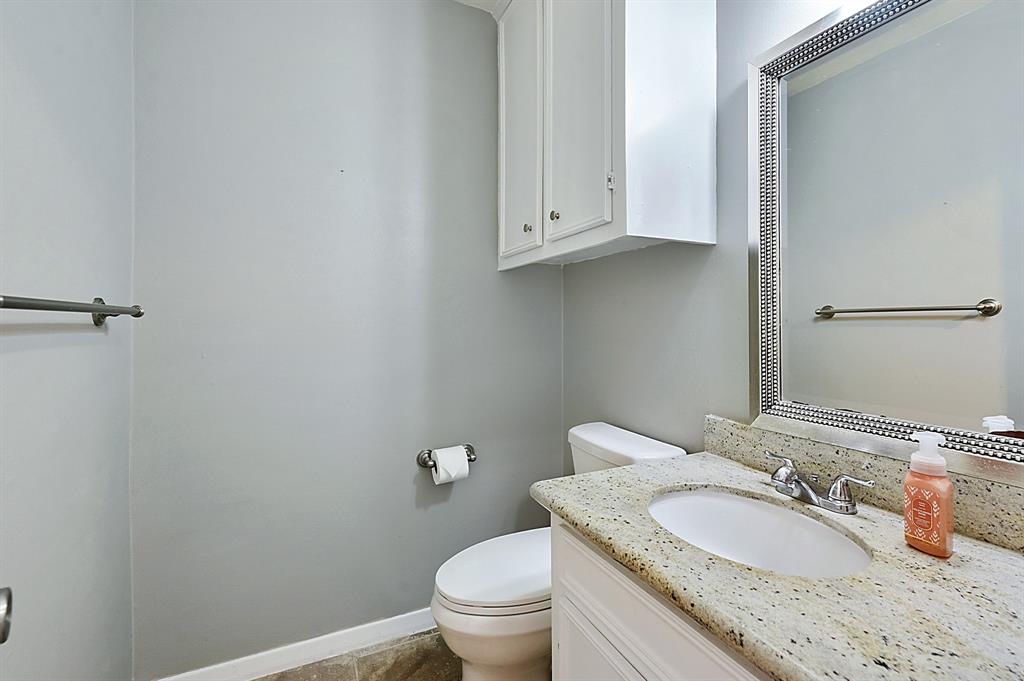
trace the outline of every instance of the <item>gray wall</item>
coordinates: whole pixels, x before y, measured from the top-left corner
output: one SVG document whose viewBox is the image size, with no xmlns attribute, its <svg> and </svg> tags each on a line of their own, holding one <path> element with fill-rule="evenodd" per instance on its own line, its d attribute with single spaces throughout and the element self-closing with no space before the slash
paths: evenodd
<svg viewBox="0 0 1024 681">
<path fill-rule="evenodd" d="M 527 497 L 530 482 L 561 473 L 561 274 L 553 266 L 500 274 L 496 270 L 496 26 L 484 12 L 445 2 L 144 2 L 136 7 L 137 180 L 136 297 L 147 305 L 147 319 L 137 327 L 134 364 L 133 507 L 136 678 L 168 675 L 427 606 L 436 568 L 453 553 L 484 538 L 546 523 L 544 511 Z M 472 441 L 481 457 L 468 480 L 438 489 L 413 461 L 419 448 Z"/>
<path fill-rule="evenodd" d="M 744 421 L 749 418 L 748 375 L 747 212 L 747 62 L 758 54 L 827 13 L 837 5 L 836 1 L 719 0 L 717 11 L 718 124 L 717 139 L 718 245 L 711 247 L 688 245 L 664 245 L 564 267 L 565 314 L 564 407 L 566 427 L 592 420 L 604 420 L 697 451 L 702 448 L 703 415 L 710 412 Z"/>
<path fill-rule="evenodd" d="M 130 678 L 130 589 L 128 512 L 129 376 L 132 327 L 143 320 L 114 319 L 98 330 L 87 315 L 6 311 L 0 317 L 0 586 L 14 587 L 15 613 L 11 639 L 0 648 L 0 678 L 22 680 L 106 680 Z M 131 295 L 132 146 L 131 7 L 127 2 L 6 2 L 0 2 L 0 293 L 88 300 L 97 295 L 124 305 Z"/>
</svg>

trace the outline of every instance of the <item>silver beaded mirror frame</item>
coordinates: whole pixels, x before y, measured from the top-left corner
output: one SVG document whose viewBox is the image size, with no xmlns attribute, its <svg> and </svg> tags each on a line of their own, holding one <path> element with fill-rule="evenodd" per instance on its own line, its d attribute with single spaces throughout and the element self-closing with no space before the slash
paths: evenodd
<svg viewBox="0 0 1024 681">
<path fill-rule="evenodd" d="M 750 109 L 749 163 L 751 291 L 758 322 L 751 324 L 752 377 L 751 398 L 756 426 L 906 460 L 914 447 L 909 435 L 917 431 L 942 432 L 947 441 L 945 447 L 951 470 L 1024 487 L 1024 440 L 936 425 L 789 401 L 783 398 L 782 373 L 781 258 L 781 106 L 782 78 L 802 66 L 869 33 L 892 20 L 926 4 L 930 0 L 879 0 L 851 14 L 839 9 L 757 58 L 749 67 L 748 97 Z"/>
</svg>

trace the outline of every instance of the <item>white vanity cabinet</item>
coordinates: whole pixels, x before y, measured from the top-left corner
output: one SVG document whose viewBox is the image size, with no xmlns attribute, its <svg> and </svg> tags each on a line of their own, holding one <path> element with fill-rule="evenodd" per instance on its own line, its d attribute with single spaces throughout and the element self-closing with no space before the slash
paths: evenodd
<svg viewBox="0 0 1024 681">
<path fill-rule="evenodd" d="M 715 19 L 715 0 L 509 0 L 498 7 L 499 90 L 499 270 L 535 263 L 568 263 L 670 240 L 713 245 L 716 239 L 715 180 Z"/>
<path fill-rule="evenodd" d="M 552 592 L 553 680 L 558 681 L 664 680 L 681 681 L 763 681 L 769 678 L 659 594 L 574 531 L 557 516 L 552 515 Z"/>
</svg>

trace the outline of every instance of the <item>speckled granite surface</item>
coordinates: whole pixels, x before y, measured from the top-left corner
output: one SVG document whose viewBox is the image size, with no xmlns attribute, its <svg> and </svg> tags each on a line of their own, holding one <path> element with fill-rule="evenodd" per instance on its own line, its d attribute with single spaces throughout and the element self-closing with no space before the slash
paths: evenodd
<svg viewBox="0 0 1024 681">
<path fill-rule="evenodd" d="M 782 453 L 795 461 L 799 469 L 809 474 L 818 474 L 822 480 L 830 480 L 841 472 L 875 480 L 876 484 L 872 489 L 857 487 L 854 492 L 858 500 L 897 513 L 903 513 L 902 485 L 910 464 L 903 461 L 762 429 L 714 416 L 707 416 L 705 420 L 705 450 L 735 460 L 747 466 L 768 472 L 774 471 L 779 463 L 765 459 L 764 450 Z M 954 473 L 949 476 L 955 487 L 955 522 L 956 532 L 1018 551 L 1024 551 L 1024 488 Z"/>
<path fill-rule="evenodd" d="M 840 516 L 796 502 L 774 492 L 765 474 L 712 454 L 702 453 L 679 458 L 538 482 L 531 487 L 532 496 L 722 639 L 730 643 L 757 666 L 778 679 L 816 681 L 821 679 L 986 680 L 1024 678 L 1024 555 L 969 538 L 957 537 L 956 554 L 946 561 L 911 550 L 903 541 L 901 516 L 865 505 L 856 516 Z M 874 559 L 865 571 L 842 578 L 814 579 L 779 575 L 729 561 L 694 547 L 661 528 L 646 511 L 651 498 L 668 491 L 717 486 L 792 508 L 837 528 L 871 551 Z"/>
</svg>

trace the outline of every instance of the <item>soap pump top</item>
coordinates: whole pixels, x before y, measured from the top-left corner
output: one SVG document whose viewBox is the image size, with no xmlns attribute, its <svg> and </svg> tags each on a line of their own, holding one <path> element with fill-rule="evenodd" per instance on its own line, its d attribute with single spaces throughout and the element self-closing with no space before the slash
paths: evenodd
<svg viewBox="0 0 1024 681">
<path fill-rule="evenodd" d="M 947 473 L 946 460 L 938 451 L 938 447 L 946 442 L 945 436 L 930 432 L 916 432 L 911 435 L 911 439 L 920 443 L 919 450 L 911 455 L 910 469 L 921 474 L 933 476 L 945 477 Z"/>
</svg>

